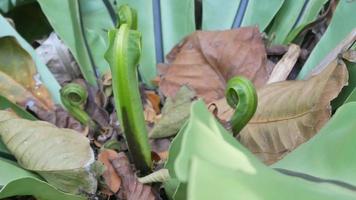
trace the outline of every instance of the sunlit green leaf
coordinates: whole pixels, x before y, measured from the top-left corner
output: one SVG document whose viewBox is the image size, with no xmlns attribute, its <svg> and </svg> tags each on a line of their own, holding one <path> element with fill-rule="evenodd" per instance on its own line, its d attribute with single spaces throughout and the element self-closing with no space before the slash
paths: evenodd
<svg viewBox="0 0 356 200">
<path fill-rule="evenodd" d="M 44 181 L 37 175 L 28 171 L 23 169 L 14 162 L 4 159 L 0 157 L 0 199 L 14 196 L 31 195 L 38 199 L 45 200 L 83 200 L 87 198 L 62 192 L 50 185 Z"/>
</svg>

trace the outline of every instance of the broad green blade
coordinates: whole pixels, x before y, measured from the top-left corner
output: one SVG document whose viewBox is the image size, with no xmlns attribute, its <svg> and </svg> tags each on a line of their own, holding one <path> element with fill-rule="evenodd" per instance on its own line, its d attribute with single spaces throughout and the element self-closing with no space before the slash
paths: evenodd
<svg viewBox="0 0 356 200">
<path fill-rule="evenodd" d="M 14 36 L 21 46 L 30 54 L 34 61 L 36 65 L 36 68 L 39 74 L 41 79 L 46 86 L 50 92 L 54 101 L 59 104 L 60 102 L 60 93 L 59 95 L 60 86 L 45 64 L 42 63 L 31 46 L 31 45 L 26 42 L 15 30 L 7 21 L 4 17 L 0 15 L 0 37 L 7 36 Z"/>
<path fill-rule="evenodd" d="M 207 200 L 214 200 L 218 199 L 227 200 L 281 200 L 285 199 L 292 200 L 300 200 L 304 199 L 313 200 L 350 200 L 356 197 L 355 191 L 344 188 L 334 185 L 330 185 L 322 183 L 317 183 L 283 175 L 265 166 L 256 169 L 256 172 L 252 173 L 248 173 L 244 171 L 231 169 L 221 166 L 220 163 L 215 163 L 204 160 L 197 157 L 192 157 L 190 171 L 190 177 L 188 185 L 187 200 L 198 200 L 202 199 Z M 184 200 L 180 199 L 176 198 L 176 200 Z"/>
<path fill-rule="evenodd" d="M 167 55 L 175 45 L 179 43 L 184 37 L 195 31 L 195 26 L 194 1 L 190 0 L 160 0 L 161 6 L 161 11 L 162 31 L 163 37 L 164 55 Z"/>
<path fill-rule="evenodd" d="M 345 101 L 345 103 L 354 102 L 356 102 L 356 88 L 355 88 L 348 97 Z"/>
<path fill-rule="evenodd" d="M 4 186 L 8 183 L 14 180 L 26 177 L 37 178 L 35 179 L 39 179 L 41 178 L 37 175 L 20 167 L 16 162 L 6 159 L 0 157 L 0 169 L 1 167 L 0 176 L 0 186 Z"/>
<path fill-rule="evenodd" d="M 170 156 L 166 168 L 168 168 L 172 180 L 165 184 L 171 195 L 173 189 L 177 188 L 172 198 L 176 200 L 191 199 L 203 199 L 207 200 L 224 199 L 268 200 L 283 199 L 299 200 L 304 199 L 322 200 L 327 199 L 352 199 L 356 198 L 356 186 L 352 184 L 347 185 L 343 184 L 346 179 L 341 176 L 332 177 L 335 181 L 329 181 L 330 177 L 321 177 L 321 179 L 307 179 L 302 177 L 295 177 L 281 173 L 264 165 L 235 139 L 217 122 L 213 116 L 207 109 L 201 100 L 192 104 L 191 115 L 190 119 L 180 132 L 173 142 L 170 149 Z M 313 170 L 317 171 L 323 167 L 327 169 L 336 169 L 332 166 L 343 166 L 344 169 L 349 169 L 353 166 L 353 161 L 348 160 L 356 160 L 351 157 L 352 153 L 355 152 L 355 145 L 351 145 L 354 139 L 350 138 L 345 138 L 348 142 L 347 147 L 342 150 L 333 152 L 334 156 L 340 156 L 340 160 L 336 160 L 336 164 L 326 163 L 322 166 L 315 165 Z M 324 148 L 333 149 L 329 147 L 335 146 L 339 148 L 343 145 L 337 143 L 345 142 L 343 138 L 338 137 L 338 139 L 332 137 L 331 143 Z M 347 130 L 355 130 L 356 124 L 354 120 L 344 123 L 338 122 L 336 123 L 346 125 L 339 130 L 344 130 L 345 126 Z M 319 160 L 327 157 L 333 150 L 326 151 L 323 149 L 326 154 L 318 154 L 318 157 L 314 157 L 309 160 L 315 163 Z M 356 108 L 356 103 L 351 107 L 345 107 L 349 114 L 353 112 L 354 114 L 347 116 L 348 119 L 356 118 L 353 110 Z M 304 166 L 304 160 L 297 160 L 290 166 Z M 310 152 L 304 152 L 302 157 L 307 158 L 310 156 Z M 344 157 L 345 153 L 344 149 L 348 151 L 348 158 Z M 348 170 L 348 174 L 352 174 L 356 174 L 352 172 Z M 349 179 L 356 180 L 353 175 Z M 345 114 L 345 110 L 338 111 Z M 183 187 L 187 183 L 187 190 Z M 312 148 L 318 144 L 313 144 Z M 339 135 L 334 134 L 336 138 Z M 351 136 L 355 134 L 348 134 Z"/>
<path fill-rule="evenodd" d="M 300 146 L 294 151 L 277 163 L 273 165 L 273 167 L 286 169 L 307 174 L 324 179 L 337 180 L 345 182 L 356 186 L 356 170 L 351 170 L 356 168 L 356 156 L 355 158 L 356 147 L 355 143 L 356 139 L 356 102 L 351 102 L 340 107 L 331 119 L 319 132 L 319 133 L 306 143 Z"/>
<path fill-rule="evenodd" d="M 284 44 L 289 41 L 286 41 L 288 34 L 295 30 L 299 30 L 316 19 L 319 13 L 323 7 L 327 0 L 285 0 L 281 8 L 275 18 L 271 28 L 269 31 L 269 35 L 272 39 L 272 44 Z M 293 34 L 296 35 L 296 33 Z"/>
<path fill-rule="evenodd" d="M 191 157 L 193 155 L 198 155 L 202 158 L 225 165 L 229 168 L 233 168 L 246 171 L 247 172 L 254 172 L 255 165 L 262 165 L 262 163 L 251 153 L 240 144 L 236 142 L 236 139 L 221 126 L 209 112 L 206 108 L 203 101 L 193 102 L 191 109 L 190 118 L 177 135 L 170 147 L 169 156 L 166 166 L 172 178 L 169 182 L 165 184 L 169 189 L 168 194 L 174 194 L 174 188 L 177 188 L 179 183 L 178 179 L 182 182 L 188 181 L 189 177 L 189 169 Z"/>
<path fill-rule="evenodd" d="M 3 142 L 0 140 L 0 159 L 1 157 L 4 158 L 9 159 L 13 158 L 13 157 Z"/>
<path fill-rule="evenodd" d="M 109 65 L 104 58 L 104 54 L 108 47 L 107 33 L 109 29 L 113 28 L 115 23 L 109 14 L 108 10 L 105 6 L 102 0 L 80 0 L 80 10 L 82 15 L 84 30 L 85 35 L 88 42 L 88 45 L 93 57 L 94 61 L 95 67 L 100 76 L 104 75 L 106 73 L 110 72 Z"/>
<path fill-rule="evenodd" d="M 222 0 L 218 1 L 214 0 L 202 0 L 203 8 L 202 30 L 223 30 L 240 27 L 241 26 L 252 26 L 257 25 L 262 32 L 265 29 L 271 21 L 282 5 L 284 0 L 272 0 L 268 1 L 248 0 Z"/>
<path fill-rule="evenodd" d="M 311 53 L 309 57 L 298 76 L 297 79 L 305 79 L 320 62 L 324 59 L 326 55 L 336 47 L 352 30 L 356 28 L 356 17 L 355 13 L 356 7 L 356 1 L 348 1 L 339 1 L 330 24 L 322 37 Z"/>
<path fill-rule="evenodd" d="M 82 73 L 84 77 L 90 84 L 95 86 L 97 83 L 96 77 L 97 71 L 101 73 L 108 72 L 109 67 L 104 58 L 104 54 L 107 47 L 107 30 L 115 26 L 110 16 L 107 9 L 102 1 L 92 0 L 54 0 L 50 1 L 42 0 L 38 0 L 43 11 L 54 29 L 68 47 L 79 64 Z"/>
<path fill-rule="evenodd" d="M 9 108 L 13 111 L 19 116 L 25 119 L 32 120 L 38 120 L 34 116 L 25 110 L 23 109 L 18 105 L 13 103 L 6 98 L 1 95 L 0 96 L 0 110 L 2 110 L 9 109 Z"/>
<path fill-rule="evenodd" d="M 260 31 L 263 32 L 270 23 L 274 17 L 280 9 L 282 5 L 285 0 L 271 0 L 267 1 L 253 0 L 249 0 L 241 26 L 243 27 L 246 26 L 252 26 L 256 25 L 258 26 Z"/>
<path fill-rule="evenodd" d="M 0 158 L 0 199 L 16 196 L 30 195 L 34 196 L 38 199 L 43 200 L 83 200 L 87 198 L 79 196 L 62 192 L 42 180 L 40 177 L 35 174 L 25 170 L 13 162 L 5 159 Z"/>
<path fill-rule="evenodd" d="M 232 26 L 234 22 L 235 17 L 239 7 L 239 5 L 242 0 L 218 0 L 220 1 L 212 0 L 202 0 L 203 9 L 202 22 L 202 30 L 222 30 L 231 29 Z"/>
</svg>

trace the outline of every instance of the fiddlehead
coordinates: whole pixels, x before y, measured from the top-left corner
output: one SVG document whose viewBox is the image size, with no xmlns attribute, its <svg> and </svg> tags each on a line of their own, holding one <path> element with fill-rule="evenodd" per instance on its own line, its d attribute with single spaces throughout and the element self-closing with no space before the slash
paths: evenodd
<svg viewBox="0 0 356 200">
<path fill-rule="evenodd" d="M 229 80 L 227 86 L 225 93 L 227 101 L 230 106 L 236 110 L 232 117 L 230 121 L 232 126 L 232 131 L 235 137 L 237 135 L 253 116 L 256 110 L 257 106 L 257 95 L 254 86 L 251 81 L 243 77 L 237 76 Z"/>
<path fill-rule="evenodd" d="M 66 85 L 60 90 L 61 101 L 69 113 L 82 124 L 87 125 L 91 124 L 92 122 L 88 114 L 84 111 L 84 107 L 86 103 L 88 95 L 87 90 L 79 84 L 75 83 L 70 83 Z"/>
<path fill-rule="evenodd" d="M 136 10 L 133 9 L 127 5 L 121 5 L 118 10 L 118 22 L 117 27 L 121 26 L 123 24 L 127 24 L 131 30 L 137 30 L 137 14 Z"/>
</svg>

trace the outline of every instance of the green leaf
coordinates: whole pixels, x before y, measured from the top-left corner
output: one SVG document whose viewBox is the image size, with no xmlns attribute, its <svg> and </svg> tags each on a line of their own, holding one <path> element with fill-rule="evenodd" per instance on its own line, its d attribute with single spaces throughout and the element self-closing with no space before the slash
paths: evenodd
<svg viewBox="0 0 356 200">
<path fill-rule="evenodd" d="M 327 0 L 300 0 L 296 1 L 290 0 L 285 0 L 280 10 L 276 16 L 269 32 L 270 37 L 272 37 L 272 44 L 285 44 L 291 41 L 293 38 L 286 41 L 288 34 L 295 30 L 301 30 L 305 26 L 315 20 L 323 7 Z"/>
<path fill-rule="evenodd" d="M 356 9 L 356 1 L 340 1 L 337 6 L 332 19 L 326 31 L 320 40 L 311 53 L 308 59 L 304 65 L 302 69 L 297 78 L 300 79 L 304 79 L 309 76 L 312 71 L 327 55 L 332 50 L 355 28 L 356 24 L 356 15 L 353 13 Z"/>
<path fill-rule="evenodd" d="M 97 184 L 95 176 L 90 169 L 94 161 L 94 154 L 89 144 L 89 140 L 75 131 L 70 129 L 60 129 L 49 123 L 42 121 L 31 121 L 24 119 L 19 119 L 11 113 L 6 111 L 0 111 L 0 135 L 1 139 L 8 149 L 16 158 L 19 164 L 26 169 L 37 172 L 52 185 L 61 190 L 72 193 L 86 192 L 90 194 L 95 193 Z"/>
<path fill-rule="evenodd" d="M 167 55 L 175 45 L 179 43 L 184 37 L 195 31 L 194 1 L 190 0 L 173 0 L 167 1 L 165 0 L 161 0 L 161 15 L 162 25 L 163 43 L 164 55 Z"/>
<path fill-rule="evenodd" d="M 35 174 L 25 170 L 20 167 L 14 162 L 4 159 L 0 157 L 0 199 L 14 196 L 31 195 L 41 200 L 59 200 L 57 199 L 66 200 L 83 200 L 87 198 L 77 196 L 60 191 L 55 188 L 42 180 L 40 177 Z"/>
<path fill-rule="evenodd" d="M 4 110 L 9 108 L 14 111 L 17 115 L 25 119 L 32 120 L 38 120 L 34 116 L 26 111 L 16 104 L 13 103 L 6 98 L 1 95 L 0 96 L 0 110 Z"/>
<path fill-rule="evenodd" d="M 285 0 L 275 0 L 265 1 L 253 0 L 249 0 L 241 26 L 243 27 L 246 26 L 252 26 L 256 25 L 258 26 L 260 31 L 263 32 L 267 27 L 280 9 L 282 5 Z"/>
<path fill-rule="evenodd" d="M 79 64 L 80 68 L 85 79 L 92 85 L 96 85 L 96 69 L 101 75 L 109 71 L 109 66 L 104 57 L 105 50 L 107 49 L 107 30 L 114 27 L 114 23 L 111 18 L 103 2 L 104 1 L 90 0 L 54 0 L 50 1 L 42 0 L 38 0 L 43 11 L 54 29 L 68 47 Z"/>
<path fill-rule="evenodd" d="M 328 199 L 354 199 L 356 195 L 353 185 L 346 186 L 341 183 L 346 180 L 356 180 L 353 174 L 348 179 L 335 173 L 331 176 L 317 176 L 316 180 L 290 176 L 276 171 L 266 166 L 259 161 L 221 126 L 208 111 L 202 101 L 193 102 L 190 119 L 177 136 L 171 145 L 169 159 L 166 165 L 177 189 L 174 196 L 175 200 L 192 199 L 204 199 L 208 200 L 223 199 L 242 199 L 255 200 L 290 199 L 294 200 L 305 199 L 323 200 Z M 303 159 L 293 161 L 288 167 L 297 166 L 302 168 L 311 164 L 308 169 L 315 171 L 323 168 L 332 173 L 338 168 L 345 175 L 350 174 L 350 166 L 353 166 L 355 147 L 352 131 L 356 125 L 355 120 L 344 120 L 348 119 L 356 119 L 354 110 L 356 106 L 356 102 L 352 105 L 348 104 L 337 113 L 332 126 L 348 134 L 350 137 L 339 137 L 339 132 L 334 134 L 333 138 L 327 139 L 314 157 L 312 149 L 307 149 L 299 154 Z M 308 146 L 317 149 L 321 146 L 315 143 Z M 319 160 L 324 161 L 323 165 L 319 165 Z M 330 155 L 337 160 L 330 159 Z M 187 190 L 183 188 L 187 183 Z M 313 141 L 321 141 L 318 134 L 319 139 Z M 339 151 L 340 146 L 344 147 Z M 347 140 L 346 146 L 343 144 Z"/>
<path fill-rule="evenodd" d="M 212 0 L 202 0 L 203 8 L 202 30 L 221 30 L 230 29 L 233 27 L 248 26 L 252 26 L 257 25 L 260 31 L 262 31 L 266 28 L 282 5 L 284 0 L 259 1 L 257 0 L 222 0 L 218 1 Z M 239 19 L 241 24 L 238 24 Z M 239 17 L 241 14 L 241 19 Z"/>
<path fill-rule="evenodd" d="M 205 103 L 201 100 L 193 103 L 191 108 L 190 119 L 177 135 L 170 147 L 169 156 L 166 167 L 169 171 L 170 175 L 173 179 L 171 183 L 172 185 L 178 179 L 182 182 L 187 182 L 189 178 L 189 169 L 191 157 L 193 155 L 197 155 L 202 158 L 224 165 L 227 167 L 246 171 L 247 172 L 254 172 L 254 165 L 263 165 L 251 153 L 240 144 L 236 142 L 236 139 L 222 127 L 205 107 Z"/>
<path fill-rule="evenodd" d="M 324 179 L 337 180 L 345 182 L 356 186 L 356 171 L 349 169 L 356 168 L 356 159 L 354 155 L 356 148 L 354 141 L 356 140 L 356 136 L 355 132 L 356 128 L 356 102 L 352 102 L 346 104 L 339 108 L 328 123 L 310 140 L 302 145 L 273 166 L 273 167 L 286 169 L 301 173 L 307 174 Z"/>
<path fill-rule="evenodd" d="M 329 184 L 317 183 L 283 175 L 275 171 L 264 166 L 257 168 L 254 173 L 249 173 L 242 170 L 231 169 L 220 165 L 220 163 L 216 163 L 210 162 L 199 157 L 191 157 L 190 177 L 188 185 L 187 200 L 199 199 L 210 200 L 223 199 L 236 200 L 240 199 L 249 200 L 278 200 L 282 199 L 295 200 L 307 199 L 320 200 L 350 200 L 356 198 L 355 191 Z M 176 198 L 176 200 L 182 200 L 177 198 Z"/>
<path fill-rule="evenodd" d="M 355 88 L 348 97 L 345 101 L 345 103 L 351 102 L 355 102 L 356 100 L 356 88 Z"/>
<path fill-rule="evenodd" d="M 36 65 L 37 71 L 39 72 L 40 76 L 41 79 L 46 86 L 50 92 L 55 102 L 56 103 L 60 104 L 60 96 L 59 92 L 60 86 L 54 77 L 48 69 L 47 66 L 42 63 L 31 46 L 21 37 L 7 21 L 3 16 L 0 16 L 0 37 L 7 36 L 11 36 L 15 37 L 17 41 L 18 41 L 22 48 L 24 48 L 31 56 Z"/>
<path fill-rule="evenodd" d="M 4 158 L 8 159 L 12 159 L 16 160 L 14 158 L 6 147 L 4 143 L 0 140 L 0 159 L 1 157 Z"/>
</svg>

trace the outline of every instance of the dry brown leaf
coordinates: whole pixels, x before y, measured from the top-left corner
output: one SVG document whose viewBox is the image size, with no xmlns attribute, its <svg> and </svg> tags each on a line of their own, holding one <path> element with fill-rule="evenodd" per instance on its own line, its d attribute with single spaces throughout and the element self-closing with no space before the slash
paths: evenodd
<svg viewBox="0 0 356 200">
<path fill-rule="evenodd" d="M 77 63 L 74 58 L 69 49 L 59 37 L 56 33 L 52 32 L 47 38 L 41 41 L 37 41 L 40 43 L 40 46 L 36 48 L 36 52 L 39 57 L 42 61 L 48 68 L 54 76 L 59 83 L 62 86 L 71 81 L 77 78 L 81 77 L 81 72 Z"/>
<path fill-rule="evenodd" d="M 105 191 L 106 194 L 110 195 L 117 192 L 120 188 L 121 184 L 121 179 L 114 169 L 110 160 L 116 159 L 118 157 L 118 153 L 116 151 L 108 149 L 104 149 L 106 150 L 101 151 L 98 156 L 98 160 L 104 164 L 106 168 L 106 169 L 103 174 L 104 179 L 106 184 L 110 190 L 110 192 L 107 192 Z"/>
<path fill-rule="evenodd" d="M 152 148 L 152 151 L 156 153 L 159 156 L 160 160 L 166 160 L 168 156 L 168 152 L 171 142 L 171 140 L 166 138 L 159 138 L 161 139 L 156 139 L 150 140 L 150 144 Z"/>
<path fill-rule="evenodd" d="M 146 101 L 148 102 L 144 105 L 144 115 L 145 121 L 149 122 L 150 123 L 154 123 L 156 120 L 156 116 L 157 118 L 156 112 L 152 105 L 150 101 Z"/>
<path fill-rule="evenodd" d="M 153 91 L 147 91 L 146 89 L 145 94 L 148 100 L 151 104 L 153 108 L 157 114 L 160 113 L 160 99 L 159 95 L 158 95 Z"/>
<path fill-rule="evenodd" d="M 62 106 L 58 105 L 55 106 L 55 110 L 54 111 L 50 111 L 46 109 L 44 109 L 35 105 L 31 105 L 33 106 L 28 106 L 28 108 L 31 112 L 35 113 L 37 117 L 41 120 L 49 122 L 56 125 L 57 127 L 62 128 L 69 128 L 81 133 L 86 136 L 88 133 L 88 127 L 83 125 L 78 121 L 71 116 Z"/>
<path fill-rule="evenodd" d="M 225 97 L 218 100 L 212 102 L 208 105 L 209 111 L 211 108 L 211 112 L 214 112 L 214 114 L 218 119 L 224 123 L 228 122 L 231 118 L 234 113 L 234 110 L 227 104 L 226 99 Z"/>
<path fill-rule="evenodd" d="M 255 114 L 248 124 L 240 133 L 240 142 L 243 144 L 267 164 L 271 164 L 277 161 L 316 134 L 319 129 L 329 120 L 331 112 L 330 101 L 338 95 L 344 85 L 346 85 L 348 80 L 348 73 L 345 64 L 340 60 L 335 60 L 322 72 L 306 81 L 284 81 L 267 85 L 258 91 L 258 106 Z"/>
<path fill-rule="evenodd" d="M 122 182 L 122 187 L 123 191 L 124 199 L 131 200 L 155 200 L 155 197 L 151 189 L 151 186 L 140 183 L 132 170 L 128 159 L 125 154 L 126 153 L 120 152 L 116 158 L 112 160 L 111 161 L 114 168 L 121 178 Z"/>
<path fill-rule="evenodd" d="M 269 70 L 267 66 L 267 61 L 265 48 L 257 27 L 246 27 L 244 28 L 222 31 L 198 31 L 185 38 L 182 43 L 173 48 L 167 58 L 170 64 L 163 64 L 158 67 L 161 74 L 161 79 L 159 85 L 161 90 L 165 96 L 174 97 L 177 92 L 182 85 L 186 84 L 196 91 L 198 96 L 203 98 L 208 103 L 223 97 L 227 80 L 237 75 L 242 75 L 252 80 L 255 85 L 259 87 L 265 84 L 269 77 Z"/>
</svg>

